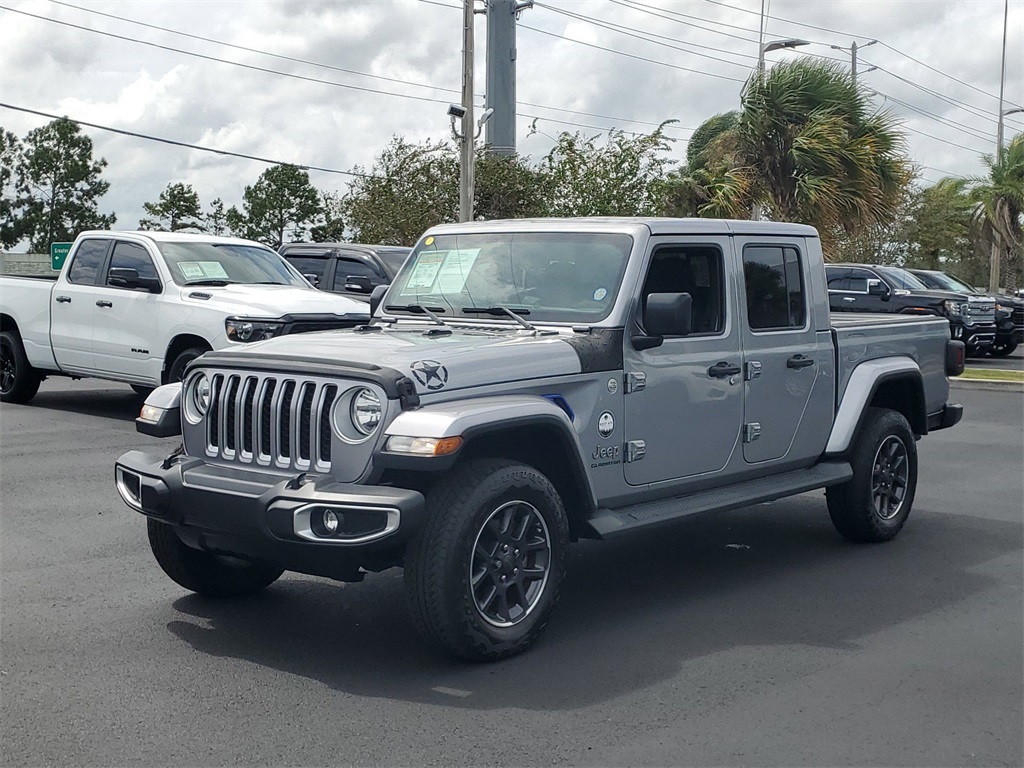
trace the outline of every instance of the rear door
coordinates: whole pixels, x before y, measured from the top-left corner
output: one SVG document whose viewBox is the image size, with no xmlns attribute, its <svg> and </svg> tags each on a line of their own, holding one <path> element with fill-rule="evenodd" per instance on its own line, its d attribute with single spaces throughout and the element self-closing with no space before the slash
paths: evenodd
<svg viewBox="0 0 1024 768">
<path fill-rule="evenodd" d="M 160 326 L 159 315 L 163 303 L 161 294 L 111 285 L 109 281 L 110 268 L 134 268 L 142 278 L 160 278 L 151 255 L 142 244 L 124 241 L 115 241 L 104 275 L 103 283 L 98 289 L 98 297 L 94 323 L 94 350 L 96 367 L 103 371 L 117 374 L 127 379 L 146 384 L 159 384 L 164 349 L 158 342 Z"/>
<path fill-rule="evenodd" d="M 70 263 L 51 293 L 51 311 L 50 338 L 54 356 L 61 369 L 70 372 L 90 373 L 95 371 L 93 328 L 97 310 L 98 290 L 97 286 L 111 241 L 107 239 L 83 239 L 72 256 Z"/>
<path fill-rule="evenodd" d="M 742 326 L 745 390 L 744 398 L 743 455 L 747 463 L 799 461 L 808 457 L 792 451 L 798 432 L 806 420 L 816 424 L 831 419 L 832 400 L 831 375 L 833 356 L 830 335 L 816 333 L 811 312 L 809 267 L 802 237 L 736 237 L 736 243 L 743 267 L 745 301 Z"/>
<path fill-rule="evenodd" d="M 636 351 L 627 338 L 624 351 L 624 408 L 625 420 L 624 475 L 628 484 L 635 486 L 722 472 L 736 449 L 742 418 L 742 399 L 740 333 L 734 316 L 735 288 L 725 277 L 732 259 L 730 237 L 653 238 L 640 298 L 639 317 L 641 325 L 646 298 L 652 293 L 690 293 L 692 300 L 693 329 L 689 337 L 667 337 L 659 347 Z"/>
</svg>

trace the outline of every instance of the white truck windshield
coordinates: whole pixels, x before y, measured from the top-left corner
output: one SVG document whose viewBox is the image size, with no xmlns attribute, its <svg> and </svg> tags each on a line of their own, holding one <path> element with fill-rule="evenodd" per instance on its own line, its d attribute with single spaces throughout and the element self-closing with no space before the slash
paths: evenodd
<svg viewBox="0 0 1024 768">
<path fill-rule="evenodd" d="M 248 245 L 216 243 L 159 243 L 158 247 L 164 257 L 173 280 L 180 285 L 274 284 L 308 287 L 306 281 L 277 253 L 269 249 Z"/>
</svg>

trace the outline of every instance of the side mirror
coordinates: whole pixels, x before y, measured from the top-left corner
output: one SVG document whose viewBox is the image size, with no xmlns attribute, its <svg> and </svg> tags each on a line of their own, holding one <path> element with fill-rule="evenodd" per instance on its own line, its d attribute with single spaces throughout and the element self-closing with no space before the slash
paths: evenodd
<svg viewBox="0 0 1024 768">
<path fill-rule="evenodd" d="M 355 291 L 363 293 L 371 293 L 373 286 L 369 277 L 363 276 L 350 275 L 345 277 L 344 282 L 344 286 L 345 290 Z"/>
<path fill-rule="evenodd" d="M 303 273 L 303 277 L 307 279 L 313 286 L 318 288 L 320 284 L 320 279 L 318 275 L 311 273 Z"/>
<path fill-rule="evenodd" d="M 152 293 L 161 293 L 161 284 L 159 278 L 141 277 L 136 269 L 128 268 L 113 267 L 108 270 L 108 278 L 107 283 L 112 286 L 134 289 L 142 288 Z"/>
<path fill-rule="evenodd" d="M 642 322 L 648 335 L 633 336 L 631 340 L 635 348 L 639 350 L 652 348 L 660 345 L 666 336 L 688 336 L 692 330 L 692 299 L 689 293 L 653 293 L 648 296 Z"/>
<path fill-rule="evenodd" d="M 869 279 L 867 284 L 869 295 L 878 296 L 884 300 L 888 299 L 890 292 L 888 285 L 878 279 Z"/>
<path fill-rule="evenodd" d="M 375 314 L 389 288 L 389 284 L 381 284 L 374 287 L 370 299 L 370 313 L 371 317 Z"/>
</svg>

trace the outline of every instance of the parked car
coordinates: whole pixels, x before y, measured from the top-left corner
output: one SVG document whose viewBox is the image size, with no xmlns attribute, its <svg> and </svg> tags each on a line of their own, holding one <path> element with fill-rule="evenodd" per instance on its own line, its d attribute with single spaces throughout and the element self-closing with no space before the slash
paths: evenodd
<svg viewBox="0 0 1024 768">
<path fill-rule="evenodd" d="M 342 243 L 289 243 L 281 246 L 278 252 L 315 286 L 322 290 L 342 293 L 359 300 L 368 301 L 376 286 L 389 284 L 394 278 L 412 249 L 404 247 Z"/>
<path fill-rule="evenodd" d="M 57 278 L 0 276 L 0 401 L 27 403 L 47 376 L 96 377 L 129 383 L 140 393 L 181 378 L 188 363 L 207 351 L 220 350 L 284 334 L 349 327 L 368 321 L 367 304 L 318 292 L 275 251 L 252 241 L 182 233 L 89 231 L 78 236 Z"/>
<path fill-rule="evenodd" d="M 141 432 L 183 439 L 182 451 L 128 452 L 116 460 L 115 484 L 126 505 L 146 516 L 153 557 L 173 581 L 200 594 L 231 597 L 258 592 L 287 570 L 358 582 L 365 572 L 404 566 L 409 609 L 420 634 L 458 657 L 481 660 L 503 659 L 530 646 L 551 617 L 568 563 L 570 540 L 601 538 L 826 487 L 828 513 L 840 534 L 854 541 L 877 542 L 893 539 L 906 524 L 915 495 L 919 437 L 957 424 L 963 407 L 950 403 L 947 376 L 963 372 L 963 343 L 950 340 L 947 320 L 934 316 L 830 316 L 820 242 L 813 227 L 772 222 L 600 218 L 476 222 L 435 227 L 425 234 L 388 290 L 370 303 L 376 319 L 357 329 L 279 339 L 204 356 L 190 366 L 185 382 L 154 391 L 137 423 Z M 239 402 L 251 403 L 253 420 L 235 418 Z"/>
<path fill-rule="evenodd" d="M 1000 357 L 1010 355 L 1024 339 L 1024 299 L 1002 294 L 988 294 L 947 273 L 935 270 L 908 269 L 929 288 L 981 295 L 986 296 L 996 302 L 995 307 L 996 332 L 993 344 L 987 348 L 988 354 Z"/>
<path fill-rule="evenodd" d="M 965 343 L 967 356 L 983 356 L 994 342 L 996 334 L 995 300 L 969 292 L 959 292 L 931 289 L 909 271 L 898 267 L 862 264 L 826 264 L 826 274 L 831 311 L 929 315 L 944 317 L 949 321 L 951 337 Z"/>
</svg>

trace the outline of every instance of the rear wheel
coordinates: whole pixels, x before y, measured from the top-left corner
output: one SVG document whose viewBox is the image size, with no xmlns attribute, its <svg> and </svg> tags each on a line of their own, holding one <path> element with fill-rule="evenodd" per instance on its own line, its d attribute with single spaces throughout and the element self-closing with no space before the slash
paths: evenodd
<svg viewBox="0 0 1024 768">
<path fill-rule="evenodd" d="M 566 568 L 569 533 L 565 512 L 556 490 L 543 474 L 528 466 L 504 460 L 488 459 L 469 462 L 441 480 L 428 497 L 428 519 L 423 531 L 408 547 L 405 570 L 407 597 L 414 623 L 422 636 L 456 656 L 470 660 L 498 660 L 528 649 L 544 629 L 557 601 L 560 584 Z"/>
<path fill-rule="evenodd" d="M 988 352 L 993 356 L 1000 357 L 1004 357 L 1013 353 L 1018 346 L 1018 342 L 1014 341 L 1006 342 L 1000 342 L 996 341 L 992 346 L 988 348 Z"/>
<path fill-rule="evenodd" d="M 154 389 L 153 387 L 143 385 L 131 384 L 132 390 L 139 396 L 144 398 L 148 396 Z"/>
<path fill-rule="evenodd" d="M 917 471 L 917 452 L 913 433 L 905 417 L 896 411 L 882 408 L 869 408 L 850 454 L 854 477 L 846 483 L 828 488 L 826 492 L 829 513 L 836 529 L 846 538 L 860 542 L 878 542 L 890 540 L 900 532 L 910 513 L 916 489 Z"/>
<path fill-rule="evenodd" d="M 221 598 L 238 597 L 252 594 L 262 590 L 279 578 L 283 570 L 272 565 L 219 556 L 192 548 L 183 543 L 172 526 L 152 519 L 147 519 L 148 535 L 152 551 L 160 567 L 171 579 L 184 588 L 208 597 Z"/>
<path fill-rule="evenodd" d="M 14 333 L 5 331 L 0 333 L 0 401 L 21 404 L 29 402 L 36 394 L 43 377 L 28 362 L 20 337 Z"/>
</svg>

